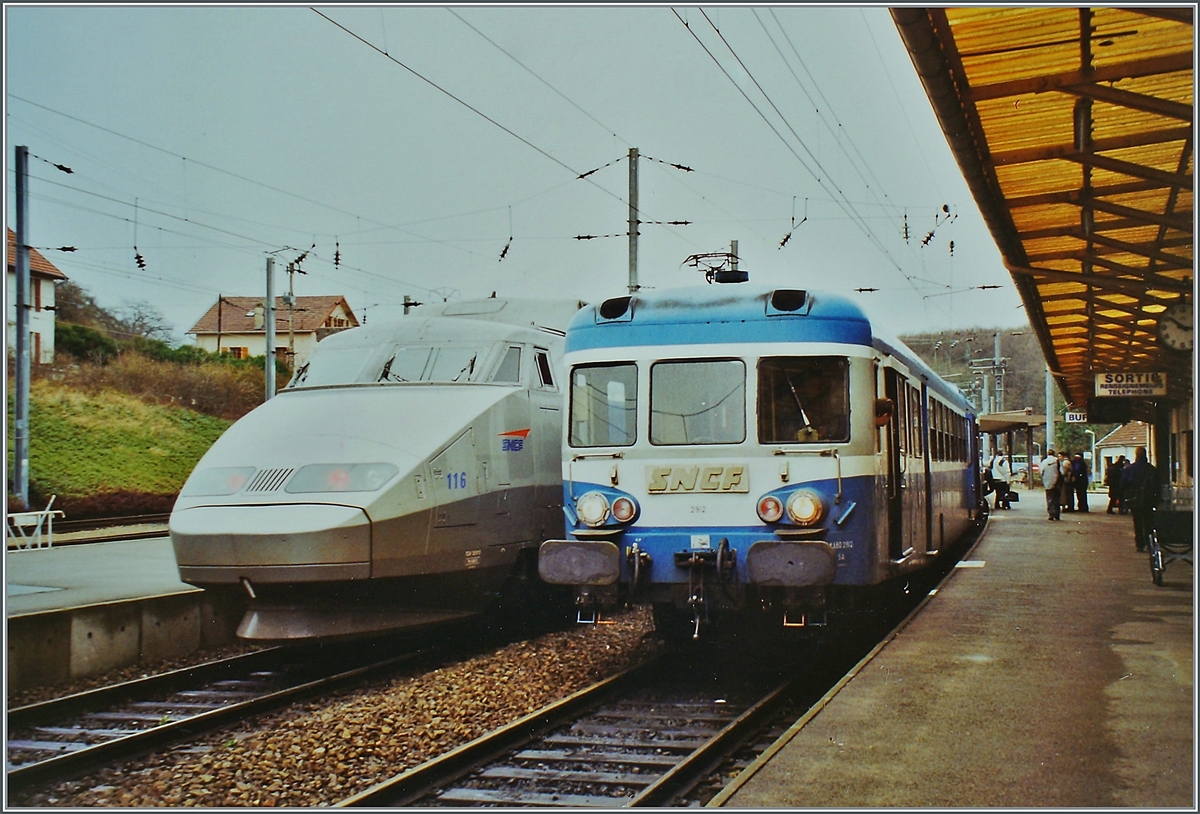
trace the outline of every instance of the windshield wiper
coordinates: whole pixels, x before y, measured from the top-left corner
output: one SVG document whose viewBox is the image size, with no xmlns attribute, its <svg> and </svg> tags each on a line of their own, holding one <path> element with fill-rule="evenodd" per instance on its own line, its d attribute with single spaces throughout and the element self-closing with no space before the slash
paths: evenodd
<svg viewBox="0 0 1200 814">
<path fill-rule="evenodd" d="M 376 382 L 381 382 L 386 380 L 391 381 L 405 382 L 409 381 L 398 375 L 392 376 L 390 373 L 391 366 L 395 360 L 395 354 L 385 364 L 379 377 Z"/>
<path fill-rule="evenodd" d="M 470 376 L 473 372 L 477 355 L 472 356 L 467 365 L 462 368 L 451 381 L 457 382 L 462 375 L 466 373 Z"/>
<path fill-rule="evenodd" d="M 310 363 L 306 363 L 297 370 L 292 382 L 289 383 L 288 388 L 295 387 L 302 383 L 306 378 Z"/>
</svg>

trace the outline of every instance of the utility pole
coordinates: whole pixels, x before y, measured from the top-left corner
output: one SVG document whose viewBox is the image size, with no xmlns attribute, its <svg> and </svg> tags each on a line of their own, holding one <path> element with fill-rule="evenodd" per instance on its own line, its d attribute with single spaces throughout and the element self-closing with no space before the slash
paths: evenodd
<svg viewBox="0 0 1200 814">
<path fill-rule="evenodd" d="M 995 412 L 1003 412 L 1004 408 L 1004 367 L 1001 356 L 1001 334 L 998 330 L 994 335 L 994 354 L 993 363 L 995 371 L 995 395 L 996 407 Z"/>
<path fill-rule="evenodd" d="M 275 261 L 273 257 L 268 257 L 266 263 L 266 297 L 264 311 L 265 345 L 265 397 L 267 401 L 274 397 L 276 391 L 275 372 L 275 321 L 273 276 Z"/>
<path fill-rule="evenodd" d="M 295 363 L 294 340 L 294 275 L 296 270 L 295 263 L 289 263 L 288 269 L 289 279 L 289 290 L 286 299 L 286 303 L 288 307 L 288 324 L 289 338 L 288 353 L 289 367 L 294 369 Z"/>
<path fill-rule="evenodd" d="M 217 311 L 217 333 L 216 352 L 219 357 L 221 351 L 222 318 L 223 304 L 223 297 L 220 293 L 218 296 Z"/>
<path fill-rule="evenodd" d="M 634 294 L 639 290 L 637 261 L 638 247 L 638 227 L 639 223 L 638 200 L 638 160 L 639 152 L 637 148 L 629 148 L 629 213 L 628 217 L 629 239 L 629 294 Z"/>
<path fill-rule="evenodd" d="M 26 146 L 17 146 L 15 150 L 16 206 L 15 252 L 16 256 L 16 337 L 14 457 L 13 474 L 16 495 L 25 509 L 29 508 L 28 493 L 30 369 L 29 302 L 30 275 L 27 239 L 27 196 L 28 152 Z"/>
</svg>

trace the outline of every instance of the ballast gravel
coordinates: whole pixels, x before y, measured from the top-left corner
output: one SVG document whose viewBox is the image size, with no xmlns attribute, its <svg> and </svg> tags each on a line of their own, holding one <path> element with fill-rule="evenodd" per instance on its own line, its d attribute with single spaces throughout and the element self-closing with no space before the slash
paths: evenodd
<svg viewBox="0 0 1200 814">
<path fill-rule="evenodd" d="M 427 672 L 401 676 L 254 718 L 149 758 L 96 772 L 8 803 L 15 806 L 107 807 L 328 806 L 491 731 L 649 657 L 656 645 L 648 612 L 634 610 L 612 618 L 612 624 L 578 626 L 563 632 L 554 632 Z"/>
</svg>

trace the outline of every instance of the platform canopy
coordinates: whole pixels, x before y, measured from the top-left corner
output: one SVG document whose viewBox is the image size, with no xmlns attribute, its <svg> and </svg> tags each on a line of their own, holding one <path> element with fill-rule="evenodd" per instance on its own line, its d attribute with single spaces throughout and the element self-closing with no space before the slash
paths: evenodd
<svg viewBox="0 0 1200 814">
<path fill-rule="evenodd" d="M 1041 427 L 1046 425 L 1046 416 L 1042 414 L 1034 414 L 1021 411 L 1009 411 L 978 415 L 977 422 L 981 432 L 991 435 L 997 435 L 1033 427 Z"/>
<path fill-rule="evenodd" d="M 891 12 L 950 145 L 1019 292 L 1050 369 L 1070 403 L 1083 407 L 1094 394 L 1095 374 L 1111 372 L 1166 372 L 1171 396 L 1191 395 L 1192 353 L 1169 349 L 1157 339 L 1159 314 L 1179 302 L 1190 312 L 1193 304 L 1194 6 L 1124 8 L 1037 7 L 895 8 Z"/>
</svg>

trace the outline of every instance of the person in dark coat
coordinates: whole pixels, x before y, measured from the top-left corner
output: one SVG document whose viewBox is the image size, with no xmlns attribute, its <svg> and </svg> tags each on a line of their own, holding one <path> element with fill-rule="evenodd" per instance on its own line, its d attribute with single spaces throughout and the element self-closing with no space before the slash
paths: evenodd
<svg viewBox="0 0 1200 814">
<path fill-rule="evenodd" d="M 1134 463 L 1125 468 L 1122 477 L 1123 502 L 1128 506 L 1134 522 L 1135 544 L 1138 551 L 1145 551 L 1148 544 L 1148 537 L 1153 519 L 1153 514 L 1158 496 L 1158 474 L 1155 467 L 1149 464 L 1145 447 L 1137 447 Z"/>
<path fill-rule="evenodd" d="M 1075 512 L 1074 499 L 1075 494 L 1074 487 L 1074 469 L 1069 452 L 1063 451 L 1059 453 L 1060 478 L 1059 483 L 1059 493 L 1062 512 Z"/>
<path fill-rule="evenodd" d="M 1121 484 L 1123 471 L 1128 463 L 1124 455 L 1120 455 L 1117 460 L 1110 464 L 1106 471 L 1104 483 L 1108 488 L 1109 503 L 1105 513 L 1112 513 L 1116 510 L 1124 513 L 1121 497 Z"/>
<path fill-rule="evenodd" d="M 1074 478 L 1074 488 L 1077 510 L 1081 512 L 1089 512 L 1087 495 L 1090 471 L 1087 463 L 1083 458 L 1082 453 L 1077 452 L 1073 457 L 1072 463 Z"/>
</svg>

